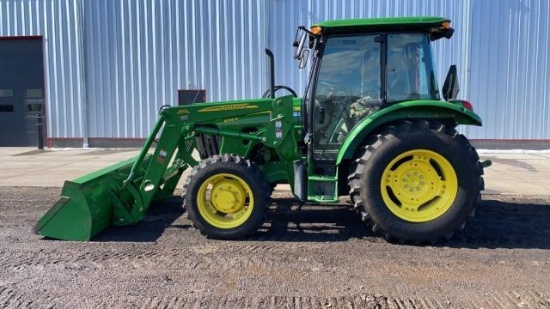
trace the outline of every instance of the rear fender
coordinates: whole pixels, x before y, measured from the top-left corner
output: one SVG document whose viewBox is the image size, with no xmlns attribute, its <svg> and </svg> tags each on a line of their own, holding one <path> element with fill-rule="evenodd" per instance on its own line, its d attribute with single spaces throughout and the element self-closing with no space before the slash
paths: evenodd
<svg viewBox="0 0 550 309">
<path fill-rule="evenodd" d="M 481 118 L 475 113 L 459 104 L 455 104 L 443 101 L 410 101 L 408 102 L 398 103 L 383 109 L 363 119 L 351 130 L 338 155 L 336 164 L 338 165 L 344 160 L 353 158 L 356 150 L 363 142 L 375 129 L 397 120 L 418 119 L 430 119 L 453 120 L 457 124 L 481 126 L 482 122 Z"/>
</svg>

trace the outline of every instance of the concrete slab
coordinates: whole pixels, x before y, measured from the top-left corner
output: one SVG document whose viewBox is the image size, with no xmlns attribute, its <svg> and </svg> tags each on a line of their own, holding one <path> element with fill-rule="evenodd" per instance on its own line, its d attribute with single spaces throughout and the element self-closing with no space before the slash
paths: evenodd
<svg viewBox="0 0 550 309">
<path fill-rule="evenodd" d="M 521 195 L 550 196 L 550 181 L 547 180 L 550 176 L 550 154 L 542 153 L 509 153 L 481 151 L 480 156 L 481 160 L 491 160 L 493 165 L 485 169 L 485 173 L 484 177 L 486 186 L 486 193 L 493 194 L 512 194 Z"/>
<path fill-rule="evenodd" d="M 26 186 L 49 187 L 61 187 L 65 180 L 71 180 L 91 172 L 137 155 L 139 149 L 58 149 L 39 151 L 32 148 L 24 148 L 2 147 L 0 151 L 0 186 Z M 517 195 L 550 196 L 550 153 L 546 152 L 491 151 L 479 150 L 481 160 L 493 160 L 493 165 L 485 169 L 485 181 L 486 187 L 485 194 L 506 194 Z M 183 186 L 184 176 L 178 186 Z"/>
<path fill-rule="evenodd" d="M 31 148 L 0 148 L 0 186 L 28 186 L 61 187 L 65 180 L 71 180 L 91 172 L 137 155 L 138 149 L 109 150 L 93 149 L 64 149 L 38 150 Z"/>
</svg>

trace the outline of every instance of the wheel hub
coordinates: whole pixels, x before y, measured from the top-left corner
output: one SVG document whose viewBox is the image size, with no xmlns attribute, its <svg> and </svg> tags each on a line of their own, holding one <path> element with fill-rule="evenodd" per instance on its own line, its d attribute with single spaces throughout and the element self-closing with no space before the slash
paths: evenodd
<svg viewBox="0 0 550 309">
<path fill-rule="evenodd" d="M 242 187 L 236 180 L 228 179 L 224 179 L 215 184 L 212 190 L 212 194 L 211 201 L 215 209 L 221 212 L 226 213 L 233 213 L 238 211 L 244 207 L 244 202 L 246 194 Z"/>
<path fill-rule="evenodd" d="M 398 199 L 406 199 L 411 207 L 417 207 L 428 200 L 433 198 L 436 194 L 436 193 L 432 184 L 440 179 L 434 169 L 422 162 L 415 160 L 411 160 L 411 161 L 401 165 L 394 171 L 390 177 L 394 179 L 394 181 L 390 181 L 389 184 L 392 190 Z"/>
<path fill-rule="evenodd" d="M 201 184 L 197 193 L 197 203 L 199 212 L 205 221 L 217 228 L 226 229 L 236 228 L 244 223 L 250 216 L 254 208 L 254 198 L 250 186 L 240 177 L 236 175 L 228 173 L 219 173 L 209 177 Z"/>
<path fill-rule="evenodd" d="M 422 191 L 426 187 L 424 179 L 425 177 L 423 173 L 416 170 L 412 170 L 411 172 L 407 172 L 403 179 L 403 190 L 405 191 L 409 191 L 412 195 L 413 193 Z"/>
</svg>

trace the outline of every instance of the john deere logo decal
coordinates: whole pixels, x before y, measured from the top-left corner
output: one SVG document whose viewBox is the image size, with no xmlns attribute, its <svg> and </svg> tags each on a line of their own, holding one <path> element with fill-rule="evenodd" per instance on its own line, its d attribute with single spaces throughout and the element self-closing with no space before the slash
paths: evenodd
<svg viewBox="0 0 550 309">
<path fill-rule="evenodd" d="M 213 107 L 207 107 L 197 111 L 200 112 L 211 112 L 226 111 L 232 110 L 253 109 L 257 109 L 258 107 L 257 105 L 241 104 L 234 104 L 230 105 L 225 105 Z"/>
</svg>

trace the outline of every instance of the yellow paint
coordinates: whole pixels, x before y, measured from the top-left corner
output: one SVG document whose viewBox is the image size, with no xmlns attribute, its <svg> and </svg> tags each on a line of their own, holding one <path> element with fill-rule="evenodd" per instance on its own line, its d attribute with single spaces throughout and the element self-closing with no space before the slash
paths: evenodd
<svg viewBox="0 0 550 309">
<path fill-rule="evenodd" d="M 253 210 L 255 201 L 250 186 L 241 178 L 233 174 L 227 173 L 215 174 L 202 183 L 198 191 L 197 198 L 198 209 L 201 216 L 206 222 L 214 227 L 221 229 L 230 229 L 235 228 L 245 223 L 250 216 Z"/>
<path fill-rule="evenodd" d="M 447 159 L 435 152 L 423 149 L 416 149 L 400 154 L 386 166 L 381 179 L 381 192 L 384 203 L 393 214 L 406 221 L 418 223 L 431 221 L 440 217 L 450 209 L 458 194 L 458 179 L 454 169 Z"/>
</svg>

